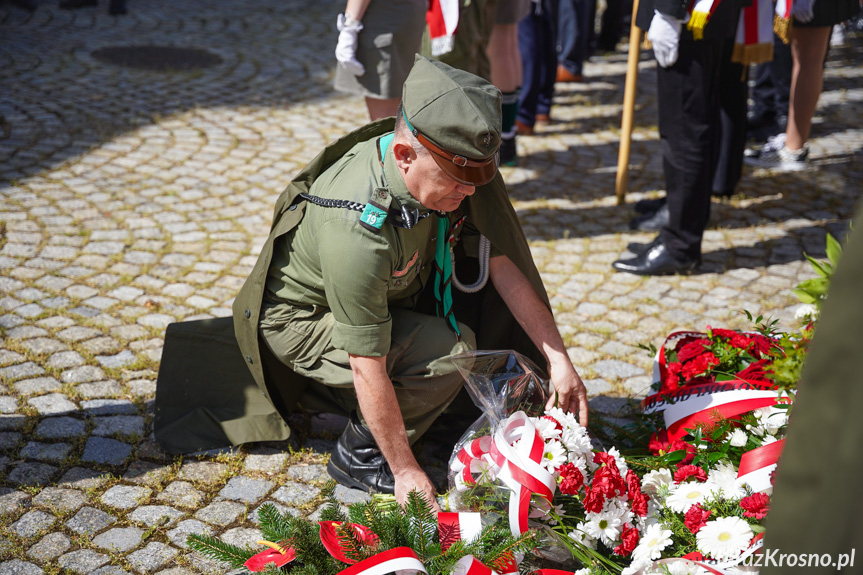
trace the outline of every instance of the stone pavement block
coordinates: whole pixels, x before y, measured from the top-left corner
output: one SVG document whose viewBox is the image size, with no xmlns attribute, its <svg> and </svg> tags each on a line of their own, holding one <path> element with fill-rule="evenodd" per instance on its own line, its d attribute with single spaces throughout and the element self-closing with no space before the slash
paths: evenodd
<svg viewBox="0 0 863 575">
<path fill-rule="evenodd" d="M 305 482 L 318 481 L 327 481 L 331 478 L 326 470 L 326 466 L 319 464 L 296 464 L 290 466 L 286 472 L 289 477 Z"/>
<path fill-rule="evenodd" d="M 23 538 L 33 537 L 48 528 L 54 523 L 56 519 L 52 514 L 38 510 L 33 510 L 26 513 L 8 527 L 10 531 Z"/>
<path fill-rule="evenodd" d="M 140 416 L 133 416 L 120 415 L 116 416 L 94 417 L 95 426 L 92 433 L 98 436 L 111 436 L 116 434 L 126 436 L 131 436 L 136 435 L 140 437 L 144 436 L 144 418 Z"/>
<path fill-rule="evenodd" d="M 81 462 L 86 462 L 99 463 L 111 465 L 118 465 L 123 463 L 130 454 L 132 450 L 131 446 L 125 443 L 112 439 L 97 437 L 90 437 L 85 444 L 84 452 L 81 457 Z"/>
<path fill-rule="evenodd" d="M 157 542 L 151 542 L 144 548 L 134 552 L 127 556 L 127 560 L 137 573 L 147 573 L 165 566 L 172 560 L 177 553 L 177 550 L 165 544 Z"/>
<path fill-rule="evenodd" d="M 247 548 L 256 550 L 260 548 L 257 542 L 264 538 L 260 530 L 242 527 L 236 527 L 225 532 L 220 538 L 223 542 L 243 548 Z"/>
<path fill-rule="evenodd" d="M 222 500 L 223 501 L 216 501 L 197 511 L 194 515 L 196 518 L 212 525 L 224 526 L 230 524 L 246 510 L 246 506 L 238 502 Z"/>
<path fill-rule="evenodd" d="M 13 384 L 14 389 L 20 394 L 25 395 L 31 395 L 54 391 L 58 391 L 62 386 L 54 377 L 39 377 L 25 380 L 21 380 Z"/>
<path fill-rule="evenodd" d="M 21 449 L 20 456 L 24 458 L 57 463 L 62 462 L 72 449 L 71 444 L 63 443 L 51 443 L 29 442 Z"/>
<path fill-rule="evenodd" d="M 15 465 L 6 480 L 13 485 L 28 486 L 45 485 L 52 479 L 57 471 L 56 467 L 46 464 L 40 463 L 25 462 Z"/>
<path fill-rule="evenodd" d="M 37 437 L 48 439 L 59 439 L 76 438 L 85 435 L 86 424 L 82 420 L 67 416 L 49 417 L 42 420 L 37 427 L 35 433 Z"/>
<path fill-rule="evenodd" d="M 116 522 L 117 518 L 105 512 L 91 507 L 84 507 L 65 523 L 66 527 L 77 533 L 91 537 Z"/>
<path fill-rule="evenodd" d="M 205 499 L 204 493 L 193 487 L 191 483 L 184 481 L 175 481 L 168 485 L 156 498 L 159 501 L 185 508 L 194 508 L 199 506 Z"/>
<path fill-rule="evenodd" d="M 179 478 L 208 485 L 220 483 L 227 474 L 229 470 L 228 466 L 222 463 L 203 461 L 185 461 L 179 471 Z"/>
<path fill-rule="evenodd" d="M 129 466 L 126 472 L 123 476 L 124 480 L 138 484 L 154 486 L 160 485 L 162 481 L 169 473 L 170 469 L 165 466 L 146 461 L 133 461 Z"/>
<path fill-rule="evenodd" d="M 273 498 L 286 504 L 294 507 L 298 507 L 314 499 L 319 493 L 319 489 L 303 484 L 290 481 L 271 494 Z"/>
<path fill-rule="evenodd" d="M 247 503 L 254 503 L 258 501 L 262 498 L 273 488 L 274 484 L 270 481 L 241 476 L 230 479 L 225 487 L 218 493 L 222 497 Z"/>
<path fill-rule="evenodd" d="M 124 528 L 112 528 L 94 537 L 92 541 L 93 545 L 103 550 L 113 553 L 123 553 L 131 550 L 139 546 L 142 542 L 143 530 L 135 527 L 126 527 Z"/>
<path fill-rule="evenodd" d="M 137 487 L 121 485 L 117 485 L 108 489 L 101 497 L 100 500 L 103 504 L 119 509 L 131 509 L 143 502 L 149 497 L 152 491 L 148 488 L 144 487 Z"/>
<path fill-rule="evenodd" d="M 138 508 L 131 512 L 128 517 L 134 522 L 143 524 L 147 526 L 169 526 L 175 524 L 179 518 L 184 516 L 185 513 L 171 507 L 162 505 L 145 505 Z"/>
<path fill-rule="evenodd" d="M 63 475 L 58 483 L 59 486 L 85 490 L 97 488 L 105 483 L 109 478 L 109 474 L 105 472 L 100 472 L 85 468 L 79 467 L 73 467 Z"/>
<path fill-rule="evenodd" d="M 108 557 L 104 555 L 88 549 L 82 549 L 65 554 L 58 559 L 58 565 L 70 572 L 84 575 L 88 575 L 93 571 L 108 562 Z"/>
<path fill-rule="evenodd" d="M 56 532 L 47 535 L 29 549 L 27 553 L 30 557 L 43 562 L 54 559 L 67 551 L 71 545 L 71 540 L 64 534 Z"/>
<path fill-rule="evenodd" d="M 50 487 L 46 487 L 32 499 L 33 504 L 43 506 L 63 512 L 72 511 L 79 509 L 87 502 L 87 497 L 83 492 L 73 489 Z"/>
<path fill-rule="evenodd" d="M 23 434 L 16 432 L 0 432 L 0 450 L 10 450 L 20 443 Z"/>
<path fill-rule="evenodd" d="M 81 407 L 90 415 L 96 416 L 105 415 L 138 415 L 138 408 L 130 401 L 126 399 L 97 399 L 93 400 L 81 401 Z"/>
<path fill-rule="evenodd" d="M 0 563 L 0 575 L 43 575 L 44 571 L 39 567 L 33 563 L 16 559 Z"/>
<path fill-rule="evenodd" d="M 193 519 L 188 519 L 178 523 L 175 528 L 167 532 L 167 535 L 173 544 L 184 549 L 188 548 L 187 539 L 190 534 L 202 535 L 211 535 L 213 530 L 210 526 L 200 521 Z"/>
</svg>

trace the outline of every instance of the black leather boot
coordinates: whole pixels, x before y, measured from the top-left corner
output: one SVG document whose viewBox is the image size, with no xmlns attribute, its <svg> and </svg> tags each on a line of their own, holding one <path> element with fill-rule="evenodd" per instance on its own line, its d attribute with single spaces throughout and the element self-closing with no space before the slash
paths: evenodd
<svg viewBox="0 0 863 575">
<path fill-rule="evenodd" d="M 360 422 L 356 412 L 352 412 L 347 427 L 340 437 L 327 465 L 328 473 L 339 483 L 347 487 L 359 489 L 367 492 L 394 493 L 394 479 L 388 464 L 377 445 L 371 432 Z"/>
</svg>

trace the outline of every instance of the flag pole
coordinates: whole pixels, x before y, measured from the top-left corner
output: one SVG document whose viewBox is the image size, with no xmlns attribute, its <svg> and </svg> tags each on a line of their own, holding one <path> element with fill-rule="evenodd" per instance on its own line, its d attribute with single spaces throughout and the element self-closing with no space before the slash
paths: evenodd
<svg viewBox="0 0 863 575">
<path fill-rule="evenodd" d="M 641 31 L 636 25 L 636 17 L 639 0 L 633 0 L 633 6 L 624 94 L 619 153 L 615 189 L 618 206 L 625 202 L 625 197 L 628 185 L 628 175 L 632 129 L 637 82 L 638 65 L 640 54 Z"/>
</svg>

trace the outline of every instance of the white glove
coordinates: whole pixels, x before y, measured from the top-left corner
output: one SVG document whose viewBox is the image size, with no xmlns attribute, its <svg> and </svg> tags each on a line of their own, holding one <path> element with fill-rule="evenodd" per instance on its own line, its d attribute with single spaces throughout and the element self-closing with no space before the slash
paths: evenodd
<svg viewBox="0 0 863 575">
<path fill-rule="evenodd" d="M 802 23 L 809 23 L 814 17 L 813 6 L 815 0 L 794 0 L 792 6 L 791 15 L 797 20 Z"/>
<path fill-rule="evenodd" d="M 682 25 L 681 20 L 655 10 L 655 14 L 651 22 L 647 35 L 647 39 L 652 43 L 655 57 L 659 65 L 664 68 L 672 66 L 678 60 L 678 53 L 679 41 Z"/>
<path fill-rule="evenodd" d="M 345 69 L 350 73 L 357 76 L 361 76 L 365 73 L 365 69 L 362 63 L 357 60 L 356 55 L 358 40 L 358 34 L 364 28 L 361 22 L 354 20 L 347 22 L 344 14 L 339 14 L 337 20 L 337 28 L 340 33 L 335 51 L 335 55 L 339 65 Z"/>
</svg>

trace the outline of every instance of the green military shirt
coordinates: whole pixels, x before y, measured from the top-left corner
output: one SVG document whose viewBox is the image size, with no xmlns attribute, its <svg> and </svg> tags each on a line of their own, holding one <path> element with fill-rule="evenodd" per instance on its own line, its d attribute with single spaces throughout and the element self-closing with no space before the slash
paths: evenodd
<svg viewBox="0 0 863 575">
<path fill-rule="evenodd" d="M 341 207 L 325 207 L 309 203 L 301 224 L 274 245 L 273 259 L 267 274 L 267 289 L 280 299 L 303 306 L 324 306 L 332 312 L 334 323 L 332 341 L 334 347 L 355 355 L 379 357 L 389 353 L 392 321 L 389 311 L 390 306 L 413 309 L 434 268 L 438 215 L 434 213 L 420 220 L 410 229 L 397 227 L 388 222 L 376 234 L 360 225 L 361 212 Z M 402 206 L 426 216 L 430 212 L 409 193 L 392 153 L 391 134 L 358 144 L 320 176 L 311 187 L 310 194 L 321 198 L 346 200 L 360 204 L 366 203 L 375 188 L 391 196 L 391 206 L 399 210 Z M 462 211 L 457 211 L 446 216 L 450 218 L 454 242 L 463 234 L 469 237 L 465 249 L 474 256 L 477 252 L 478 234 L 472 226 L 465 226 Z M 381 165 L 379 150 L 383 145 L 388 147 L 380 152 L 385 160 Z"/>
</svg>

